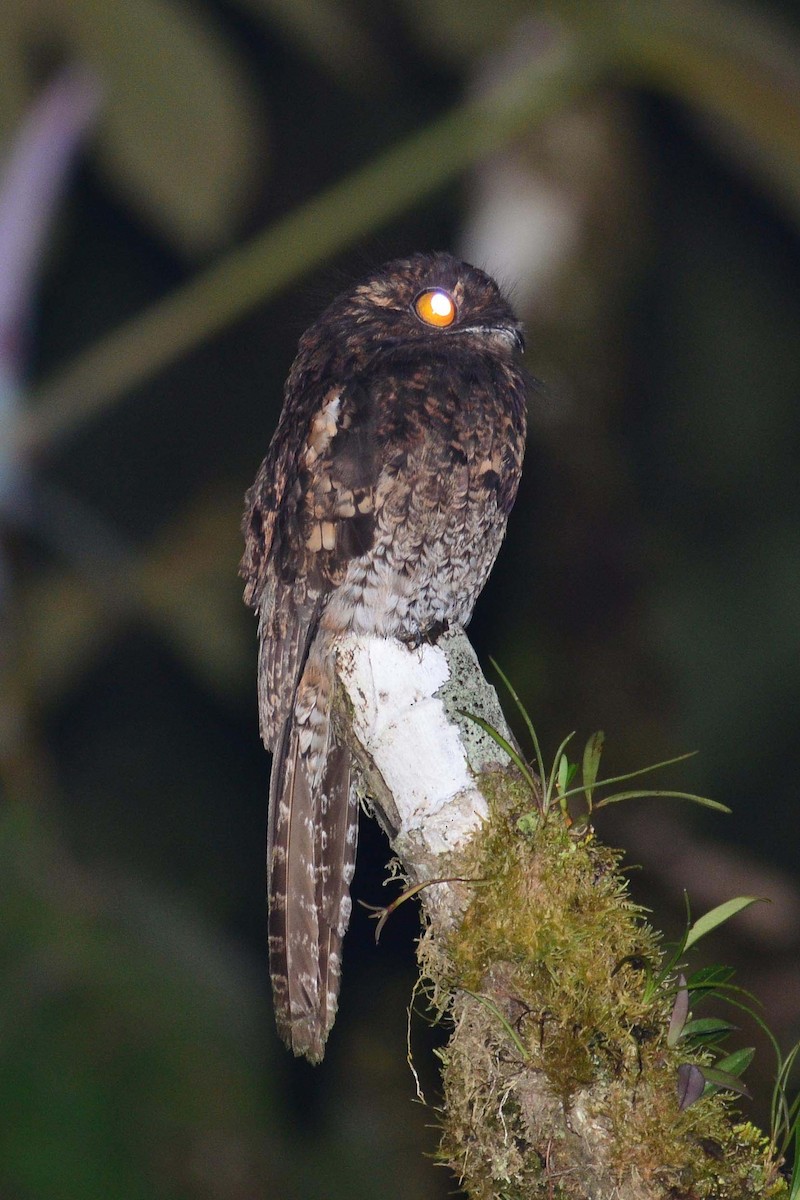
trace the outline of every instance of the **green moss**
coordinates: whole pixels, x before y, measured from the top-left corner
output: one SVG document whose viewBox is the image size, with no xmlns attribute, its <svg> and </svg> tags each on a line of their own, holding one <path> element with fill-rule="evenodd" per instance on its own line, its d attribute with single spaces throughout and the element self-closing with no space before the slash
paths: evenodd
<svg viewBox="0 0 800 1200">
<path fill-rule="evenodd" d="M 442 1057 L 445 1101 L 441 1155 L 458 1173 L 470 1198 L 584 1196 L 587 1176 L 592 1179 L 592 1196 L 624 1195 L 617 1187 L 636 1180 L 653 1195 L 698 1200 L 741 1200 L 752 1195 L 777 1199 L 788 1194 L 761 1134 L 750 1126 L 733 1124 L 729 1102 L 717 1093 L 680 1112 L 676 1095 L 677 1067 L 692 1056 L 665 1043 L 672 998 L 665 989 L 648 999 L 646 973 L 637 963 L 660 961 L 659 940 L 629 897 L 616 852 L 598 845 L 591 830 L 568 826 L 561 813 L 531 814 L 531 791 L 510 771 L 481 780 L 493 816 L 471 848 L 463 873 L 479 880 L 460 928 L 444 942 L 423 939 L 420 957 L 440 1009 L 448 1005 L 456 1028 Z"/>
</svg>

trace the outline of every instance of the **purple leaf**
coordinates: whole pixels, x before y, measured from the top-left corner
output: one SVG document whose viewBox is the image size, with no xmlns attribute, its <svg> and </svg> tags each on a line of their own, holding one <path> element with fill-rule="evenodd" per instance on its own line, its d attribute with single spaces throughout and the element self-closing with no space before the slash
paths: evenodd
<svg viewBox="0 0 800 1200">
<path fill-rule="evenodd" d="M 679 1066 L 677 1074 L 677 1091 L 679 1108 L 682 1112 L 687 1109 L 702 1096 L 706 1082 L 703 1072 L 694 1064 L 684 1063 Z"/>
<path fill-rule="evenodd" d="M 667 1037 L 668 1046 L 673 1047 L 679 1041 L 689 1014 L 689 994 L 685 976 L 681 974 L 678 981 L 678 989 L 670 1020 Z"/>
</svg>

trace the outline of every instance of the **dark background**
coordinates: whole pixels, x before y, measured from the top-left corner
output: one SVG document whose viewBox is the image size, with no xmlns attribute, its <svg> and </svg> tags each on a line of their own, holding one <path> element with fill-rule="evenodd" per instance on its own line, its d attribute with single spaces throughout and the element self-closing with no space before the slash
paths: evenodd
<svg viewBox="0 0 800 1200">
<path fill-rule="evenodd" d="M 240 500 L 267 448 L 298 336 L 331 295 L 370 266 L 413 250 L 446 248 L 477 260 L 511 286 L 528 329 L 528 367 L 535 377 L 525 478 L 502 554 L 470 628 L 482 662 L 494 655 L 523 696 L 547 754 L 573 729 L 577 756 L 592 730 L 606 730 L 606 773 L 616 774 L 693 749 L 700 754 L 653 784 L 709 794 L 734 809 L 731 817 L 646 799 L 598 815 L 599 836 L 626 848 L 634 894 L 674 936 L 687 888 L 696 914 L 736 894 L 771 897 L 720 934 L 707 954 L 737 966 L 741 984 L 756 991 L 784 1048 L 796 1039 L 800 1022 L 796 768 L 800 690 L 800 494 L 797 469 L 800 375 L 800 19 L 794 5 L 481 3 L 310 3 L 49 0 L 32 16 L 22 3 L 0 13 L 2 139 L 10 154 L 23 114 L 61 61 L 86 61 L 103 81 L 103 98 L 40 257 L 37 305 L 24 320 L 24 369 L 12 358 L 20 448 L 5 503 L 2 705 L 0 1181 L 11 1200 L 63 1198 L 445 1197 L 453 1181 L 434 1163 L 436 1112 L 415 1102 L 405 1043 L 418 915 L 403 905 L 375 949 L 370 922 L 358 905 L 346 948 L 342 1004 L 325 1063 L 316 1070 L 290 1060 L 273 1033 L 265 952 L 263 852 L 268 760 L 257 739 L 254 620 L 239 602 Z M 408 199 L 376 223 L 368 187 L 356 179 L 347 203 L 364 224 L 318 253 L 289 238 L 278 262 L 260 259 L 251 239 L 334 183 L 526 62 L 549 64 L 552 53 L 572 56 L 572 83 L 510 140 L 500 124 L 492 154 L 429 185 L 422 153 Z M 180 313 L 146 327 L 123 379 L 114 332 L 206 274 L 204 333 L 182 346 Z M 365 819 L 354 896 L 379 904 L 388 849 Z M 411 1040 L 429 1104 L 437 1102 L 433 1034 L 416 1018 Z M 773 1062 L 761 1038 L 746 1113 L 765 1122 Z M 219 264 L 254 261 L 253 299 L 231 307 Z M 59 424 L 33 423 L 62 404 Z"/>
</svg>

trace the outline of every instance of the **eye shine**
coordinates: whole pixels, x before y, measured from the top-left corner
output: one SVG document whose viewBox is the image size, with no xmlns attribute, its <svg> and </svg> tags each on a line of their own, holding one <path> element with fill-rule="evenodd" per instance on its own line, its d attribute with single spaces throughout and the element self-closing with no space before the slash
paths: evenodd
<svg viewBox="0 0 800 1200">
<path fill-rule="evenodd" d="M 414 309 L 418 317 L 426 324 L 441 328 L 449 327 L 455 321 L 457 313 L 456 305 L 451 295 L 443 289 L 434 288 L 423 291 L 415 300 Z"/>
</svg>

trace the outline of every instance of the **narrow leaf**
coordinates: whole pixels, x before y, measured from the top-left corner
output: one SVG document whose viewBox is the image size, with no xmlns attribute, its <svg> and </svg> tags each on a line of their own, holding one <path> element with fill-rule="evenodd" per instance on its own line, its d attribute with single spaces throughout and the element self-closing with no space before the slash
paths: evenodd
<svg viewBox="0 0 800 1200">
<path fill-rule="evenodd" d="M 570 771 L 570 764 L 566 755 L 562 754 L 560 758 L 558 767 L 557 788 L 558 792 L 562 795 L 566 792 L 568 784 Z"/>
<path fill-rule="evenodd" d="M 799 1125 L 798 1116 L 800 1112 L 800 1094 L 796 1095 L 790 1106 L 787 1097 L 786 1090 L 800 1047 L 800 1043 L 796 1043 L 784 1059 L 778 1051 L 779 1069 L 775 1080 L 771 1102 L 771 1118 L 770 1127 L 773 1132 L 773 1138 L 781 1154 L 785 1155 L 792 1140 L 796 1137 Z M 795 1149 L 795 1166 L 800 1170 L 800 1166 Z"/>
<path fill-rule="evenodd" d="M 790 1182 L 790 1193 L 789 1200 L 800 1200 L 800 1123 L 796 1119 L 794 1130 L 794 1159 Z"/>
<path fill-rule="evenodd" d="M 544 762 L 537 734 L 530 717 L 520 698 L 508 678 L 502 670 L 495 659 L 490 658 L 490 662 L 508 691 L 524 722 L 531 740 L 535 755 L 539 776 L 544 787 L 545 775 Z"/>
<path fill-rule="evenodd" d="M 678 983 L 678 989 L 670 1019 L 667 1037 L 667 1044 L 671 1047 L 675 1046 L 683 1033 L 689 1011 L 689 995 L 686 985 L 686 978 L 681 973 Z"/>
<path fill-rule="evenodd" d="M 629 799 L 637 798 L 662 797 L 684 799 L 691 801 L 701 806 L 728 814 L 732 811 L 725 805 L 709 798 L 685 792 L 668 790 L 653 790 L 648 789 L 623 792 L 605 797 L 594 805 L 598 808 Z"/>
<path fill-rule="evenodd" d="M 696 756 L 697 751 L 683 753 L 684 754 L 619 775 L 594 782 L 596 787 L 602 787 L 636 778 L 649 773 L 687 760 Z M 581 787 L 573 790 L 577 793 L 585 791 L 586 787 L 585 782 Z M 598 736 L 604 737 L 603 733 Z"/>
<path fill-rule="evenodd" d="M 701 1018 L 687 1022 L 683 1029 L 683 1037 L 704 1037 L 718 1033 L 727 1033 L 736 1030 L 736 1026 L 729 1022 L 719 1018 Z"/>
<path fill-rule="evenodd" d="M 739 912 L 760 901 L 764 898 L 744 896 L 732 899 L 717 906 L 696 921 L 689 931 L 685 943 L 685 949 L 689 948 L 701 938 L 733 917 Z"/>
<path fill-rule="evenodd" d="M 528 767 L 515 747 L 487 721 L 482 717 L 464 710 L 458 710 L 459 714 L 471 720 L 486 732 L 511 759 L 522 773 L 534 796 L 538 794 L 535 781 Z"/>
<path fill-rule="evenodd" d="M 708 1084 L 720 1089 L 731 1091 L 748 1099 L 752 1098 L 750 1091 L 738 1077 L 716 1068 L 704 1067 L 704 1073 Z"/>
<path fill-rule="evenodd" d="M 745 1047 L 737 1050 L 717 1062 L 714 1069 L 725 1073 L 735 1078 L 741 1075 L 751 1063 L 755 1053 L 755 1047 Z"/>
<path fill-rule="evenodd" d="M 467 994 L 484 1006 L 498 1021 L 503 1027 L 524 1060 L 529 1060 L 530 1056 L 528 1051 L 523 1042 L 496 1005 L 490 998 L 478 993 L 473 992 L 466 989 L 461 989 Z"/>
<path fill-rule="evenodd" d="M 582 780 L 588 806 L 592 808 L 593 794 L 605 741 L 605 734 L 601 731 L 597 731 L 591 735 L 586 744 L 584 751 L 582 767 Z"/>
<path fill-rule="evenodd" d="M 552 768 L 547 783 L 545 795 L 545 811 L 548 807 L 552 797 L 555 784 L 556 773 L 567 745 L 575 735 L 575 730 L 563 739 L 556 752 Z"/>
<path fill-rule="evenodd" d="M 736 974 L 733 968 L 721 965 L 715 964 L 703 967 L 692 973 L 687 982 L 690 992 L 696 989 L 705 991 L 719 984 L 724 985 Z"/>
<path fill-rule="evenodd" d="M 677 1089 L 679 1109 L 683 1112 L 702 1096 L 705 1086 L 705 1078 L 703 1072 L 695 1064 L 683 1063 L 678 1067 L 677 1078 Z"/>
</svg>

